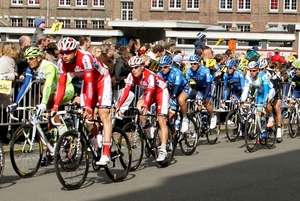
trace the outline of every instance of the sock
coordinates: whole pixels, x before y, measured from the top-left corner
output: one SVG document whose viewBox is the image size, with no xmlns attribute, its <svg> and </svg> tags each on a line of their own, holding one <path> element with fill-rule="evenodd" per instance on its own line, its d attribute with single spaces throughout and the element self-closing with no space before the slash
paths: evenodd
<svg viewBox="0 0 300 201">
<path fill-rule="evenodd" d="M 166 144 L 161 144 L 161 149 L 167 150 L 166 149 Z"/>
<path fill-rule="evenodd" d="M 110 154 L 110 150 L 111 142 L 109 141 L 104 141 L 103 146 L 103 155 L 107 155 L 109 158 Z"/>
</svg>

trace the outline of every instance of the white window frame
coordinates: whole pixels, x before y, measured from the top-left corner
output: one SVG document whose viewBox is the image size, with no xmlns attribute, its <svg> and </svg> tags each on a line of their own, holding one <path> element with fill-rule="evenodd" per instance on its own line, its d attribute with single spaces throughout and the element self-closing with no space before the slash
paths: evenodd
<svg viewBox="0 0 300 201">
<path fill-rule="evenodd" d="M 23 0 L 11 0 L 11 5 L 23 5 Z M 14 3 L 14 1 L 15 1 L 15 2 Z"/>
<path fill-rule="evenodd" d="M 92 28 L 95 29 L 104 29 L 104 20 L 91 20 L 92 22 Z M 96 25 L 96 27 L 93 26 Z"/>
<path fill-rule="evenodd" d="M 283 5 L 283 9 L 284 11 L 293 12 L 297 12 L 297 6 L 298 8 L 297 3 L 298 0 L 284 0 Z M 296 3 L 296 8 L 294 9 L 290 8 L 292 7 L 292 3 Z M 289 3 L 289 8 L 287 8 L 285 7 L 286 3 Z"/>
<path fill-rule="evenodd" d="M 87 28 L 87 20 L 74 20 L 75 24 L 75 28 L 81 28 Z M 78 25 L 81 25 L 78 27 L 77 26 L 77 23 L 80 22 Z"/>
<path fill-rule="evenodd" d="M 40 0 L 28 0 L 28 5 L 40 5 Z M 38 2 L 37 3 L 37 1 L 38 1 Z"/>
<path fill-rule="evenodd" d="M 250 32 L 251 30 L 251 24 L 237 24 L 236 28 L 237 26 L 237 31 L 240 32 Z M 246 30 L 246 25 L 248 27 L 249 25 L 249 31 L 243 31 Z"/>
<path fill-rule="evenodd" d="M 186 9 L 189 10 L 199 10 L 200 5 L 200 1 L 198 0 L 186 0 Z M 191 1 L 192 5 L 192 6 L 190 9 L 188 6 L 189 1 Z"/>
<path fill-rule="evenodd" d="M 57 5 L 62 6 L 71 6 L 71 0 L 58 0 L 59 2 L 59 4 Z M 65 3 L 61 4 L 61 2 L 62 1 Z M 66 3 L 69 2 L 69 4 Z"/>
<path fill-rule="evenodd" d="M 63 22 L 62 28 L 71 28 L 71 20 L 69 19 L 60 19 L 57 21 L 62 22 Z M 67 26 L 68 25 L 70 26 Z"/>
<path fill-rule="evenodd" d="M 87 7 L 88 3 L 88 0 L 75 0 L 75 5 L 78 6 L 83 7 Z"/>
<path fill-rule="evenodd" d="M 93 7 L 105 7 L 105 1 L 103 0 L 91 0 L 93 1 L 92 4 Z M 94 2 L 97 1 L 97 5 L 94 5 Z M 104 5 L 101 5 L 102 4 Z"/>
<path fill-rule="evenodd" d="M 34 19 L 30 18 L 28 18 L 27 17 L 26 22 L 27 27 L 35 27 L 34 26 Z M 30 25 L 31 23 L 31 26 Z"/>
<path fill-rule="evenodd" d="M 182 0 L 168 0 L 169 9 L 174 10 L 181 10 L 182 4 Z M 174 1 L 174 7 L 171 7 L 171 1 Z M 177 6 L 181 5 L 180 6 L 180 7 Z"/>
<path fill-rule="evenodd" d="M 133 2 L 127 1 L 122 1 L 121 4 L 121 20 L 125 21 L 129 21 L 133 20 L 133 6 Z M 123 19 L 123 11 L 127 12 L 126 13 L 126 19 Z M 126 6 L 127 8 L 125 9 L 123 9 L 123 4 L 127 4 Z M 130 3 L 132 6 L 132 8 L 128 8 L 129 5 Z M 131 20 L 130 17 L 130 11 L 131 13 Z"/>
<path fill-rule="evenodd" d="M 233 0 L 220 0 L 219 3 L 219 10 L 232 10 Z M 222 8 L 221 5 L 223 2 L 225 6 L 225 8 Z M 229 2 L 231 2 L 231 8 L 228 6 L 230 5 Z"/>
<path fill-rule="evenodd" d="M 10 18 L 10 25 L 13 26 L 14 26 L 12 22 L 13 20 L 17 22 L 14 22 L 17 24 L 21 22 L 21 25 L 19 26 L 18 25 L 14 27 L 24 27 L 23 26 L 23 18 Z"/>
<path fill-rule="evenodd" d="M 164 0 L 151 0 L 151 9 L 163 9 L 164 7 Z M 156 3 L 157 6 L 155 6 L 157 7 L 153 6 L 153 2 L 157 2 Z"/>
<path fill-rule="evenodd" d="M 217 25 L 224 27 L 222 28 L 224 28 L 228 31 L 231 31 L 232 29 L 232 24 L 228 23 L 221 23 Z"/>
<path fill-rule="evenodd" d="M 240 11 L 250 11 L 251 9 L 251 0 L 238 0 L 237 3 L 237 10 Z M 239 1 L 243 1 L 243 8 L 239 8 Z M 249 8 L 246 8 L 247 4 L 248 2 L 249 4 Z"/>
<path fill-rule="evenodd" d="M 270 0 L 270 7 L 269 8 L 270 12 L 274 12 L 278 11 L 279 5 L 279 0 L 276 0 L 274 1 L 278 1 L 277 2 L 277 9 L 272 9 L 272 2 L 273 0 Z"/>
</svg>

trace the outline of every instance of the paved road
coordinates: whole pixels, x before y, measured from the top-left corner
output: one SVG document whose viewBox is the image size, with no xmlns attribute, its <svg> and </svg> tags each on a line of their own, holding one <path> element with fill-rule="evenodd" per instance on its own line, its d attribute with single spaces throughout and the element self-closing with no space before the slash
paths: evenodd
<svg viewBox="0 0 300 201">
<path fill-rule="evenodd" d="M 80 190 L 70 191 L 63 188 L 57 179 L 52 165 L 40 168 L 38 172 L 33 178 L 25 179 L 19 178 L 13 170 L 10 163 L 9 157 L 6 157 L 6 164 L 4 175 L 0 180 L 1 201 L 12 200 L 41 200 L 45 201 L 52 200 L 86 200 L 90 201 L 105 200 L 214 200 L 299 200 L 300 194 L 299 186 L 300 170 L 300 152 L 299 148 L 300 144 L 300 138 L 291 139 L 284 135 L 284 142 L 277 145 L 276 149 L 270 150 L 263 147 L 254 153 L 247 153 L 243 140 L 233 143 L 228 142 L 222 134 L 219 144 L 213 145 L 209 145 L 205 143 L 205 139 L 200 139 L 199 145 L 194 155 L 188 157 L 182 155 L 179 149 L 175 152 L 175 158 L 171 166 L 164 168 L 158 168 L 155 162 L 150 158 L 145 158 L 142 162 L 142 167 L 136 171 L 130 173 L 124 182 L 114 183 L 109 180 L 104 171 L 95 172 L 91 169 L 84 186 Z"/>
</svg>

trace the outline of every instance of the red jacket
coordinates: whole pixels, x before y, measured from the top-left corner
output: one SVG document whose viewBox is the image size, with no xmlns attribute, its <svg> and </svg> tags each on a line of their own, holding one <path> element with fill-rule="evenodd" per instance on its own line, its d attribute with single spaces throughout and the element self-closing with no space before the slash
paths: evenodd
<svg viewBox="0 0 300 201">
<path fill-rule="evenodd" d="M 279 54 L 273 54 L 275 55 L 271 56 L 271 59 L 273 63 L 278 62 L 283 63 L 281 64 L 286 63 L 286 60 L 282 58 Z"/>
</svg>

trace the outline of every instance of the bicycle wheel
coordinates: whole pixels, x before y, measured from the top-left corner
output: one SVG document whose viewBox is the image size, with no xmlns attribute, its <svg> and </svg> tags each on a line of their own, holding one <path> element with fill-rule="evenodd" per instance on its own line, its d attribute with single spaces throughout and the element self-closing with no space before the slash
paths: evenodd
<svg viewBox="0 0 300 201">
<path fill-rule="evenodd" d="M 225 127 L 226 135 L 228 139 L 230 142 L 234 142 L 237 141 L 241 131 L 241 119 L 240 117 L 237 109 L 236 109 L 229 112 L 226 117 L 225 123 Z"/>
<path fill-rule="evenodd" d="M 131 166 L 130 171 L 135 171 L 140 165 L 143 157 L 144 149 L 144 144 L 143 135 L 141 131 L 137 128 L 137 124 L 133 122 L 129 122 L 124 126 L 122 130 L 124 131 L 129 139 L 129 140 L 131 147 L 132 153 Z"/>
<path fill-rule="evenodd" d="M 43 147 L 42 142 L 39 135 L 37 130 L 34 142 L 31 147 L 31 139 L 32 141 L 33 126 L 31 125 L 21 125 L 15 132 L 12 137 L 11 141 L 10 150 L 10 157 L 13 168 L 20 177 L 25 178 L 32 177 L 38 170 L 40 166 L 42 158 L 43 152 Z"/>
<path fill-rule="evenodd" d="M 258 143 L 257 143 L 259 139 L 259 136 L 257 131 L 255 119 L 255 115 L 253 114 L 251 114 L 248 118 L 246 123 L 244 135 L 245 137 L 245 143 L 246 147 L 249 152 L 253 152 L 256 151 Z"/>
<path fill-rule="evenodd" d="M 221 127 L 219 115 L 217 113 L 213 113 L 213 115 L 216 115 L 217 119 L 216 123 L 216 127 L 213 129 L 211 129 L 207 128 L 209 129 L 207 133 L 206 131 L 206 137 L 209 144 L 216 144 L 217 141 L 219 137 L 220 133 L 220 125 Z"/>
<path fill-rule="evenodd" d="M 198 140 L 198 135 L 199 130 L 193 117 L 189 115 L 188 117 L 189 121 L 189 126 L 187 131 L 183 134 L 181 138 L 179 138 L 179 143 L 181 150 L 184 155 L 192 155 L 196 149 Z"/>
<path fill-rule="evenodd" d="M 299 131 L 299 118 L 297 113 L 295 109 L 291 110 L 293 111 L 290 111 L 289 117 L 289 121 L 288 125 L 289 123 L 290 132 L 290 136 L 291 138 L 295 138 L 298 135 Z"/>
<path fill-rule="evenodd" d="M 87 150 L 86 145 L 83 138 L 78 139 L 78 135 L 73 131 L 67 131 L 60 136 L 55 147 L 54 164 L 56 174 L 59 181 L 64 187 L 70 190 L 78 189 L 82 186 L 87 176 L 89 168 L 89 159 Z"/>
<path fill-rule="evenodd" d="M 174 150 L 175 145 L 174 138 L 172 131 L 171 126 L 168 122 L 167 124 L 168 132 L 168 137 L 166 146 L 168 147 L 166 148 L 167 152 L 168 153 L 166 159 L 163 161 L 157 163 L 162 167 L 167 167 L 171 162 L 172 161 L 175 149 Z M 156 154 L 155 160 L 158 156 L 158 152 L 159 154 L 161 143 L 160 130 L 161 129 L 157 128 L 154 134 L 153 144 L 155 145 L 155 156 Z"/>
<path fill-rule="evenodd" d="M 4 169 L 5 163 L 5 156 L 4 149 L 2 144 L 0 144 L 0 179 L 2 177 Z"/>
<path fill-rule="evenodd" d="M 105 166 L 105 169 L 106 173 L 111 180 L 115 182 L 119 182 L 125 180 L 128 174 L 131 167 L 131 161 L 132 155 L 131 146 L 128 138 L 124 131 L 120 128 L 114 127 L 113 129 L 111 145 L 111 162 Z"/>
<path fill-rule="evenodd" d="M 270 149 L 271 149 L 275 148 L 276 138 L 277 129 L 275 124 L 274 123 L 273 127 L 269 128 L 266 129 L 266 146 Z"/>
</svg>

